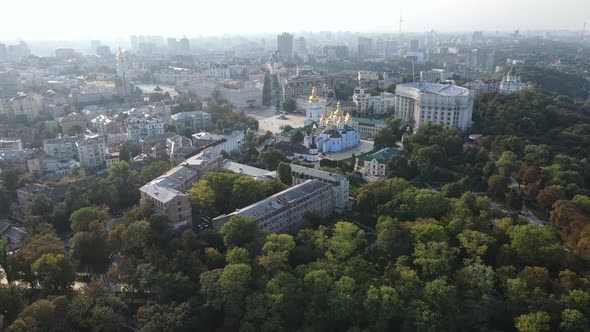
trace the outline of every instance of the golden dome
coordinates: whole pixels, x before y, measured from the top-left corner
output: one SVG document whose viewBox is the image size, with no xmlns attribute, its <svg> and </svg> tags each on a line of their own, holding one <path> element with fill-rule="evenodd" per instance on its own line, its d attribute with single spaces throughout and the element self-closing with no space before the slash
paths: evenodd
<svg viewBox="0 0 590 332">
<path fill-rule="evenodd" d="M 345 119 L 346 122 L 348 123 L 352 121 L 352 119 L 350 113 L 347 113 Z"/>
<path fill-rule="evenodd" d="M 312 89 L 312 93 L 310 97 L 309 98 L 309 102 L 316 103 L 320 101 L 319 97 L 317 96 L 317 92 L 315 86 Z"/>
<path fill-rule="evenodd" d="M 337 107 L 335 112 L 333 114 L 337 117 L 342 117 L 343 115 L 343 111 L 342 113 L 340 101 L 337 102 Z"/>
<path fill-rule="evenodd" d="M 124 58 L 124 54 L 119 46 L 119 50 L 117 54 L 116 55 L 116 59 L 118 60 L 122 60 Z"/>
<path fill-rule="evenodd" d="M 343 122 L 342 116 L 338 121 L 337 124 L 340 125 L 344 124 L 344 120 Z"/>
</svg>

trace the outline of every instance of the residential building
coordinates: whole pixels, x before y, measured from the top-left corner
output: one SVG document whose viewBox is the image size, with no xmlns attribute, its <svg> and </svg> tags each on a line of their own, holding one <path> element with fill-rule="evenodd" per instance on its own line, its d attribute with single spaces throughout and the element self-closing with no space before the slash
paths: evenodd
<svg viewBox="0 0 590 332">
<path fill-rule="evenodd" d="M 347 177 L 343 175 L 297 165 L 293 164 L 290 165 L 291 171 L 292 184 L 297 185 L 309 180 L 317 180 L 331 185 L 333 191 L 332 195 L 334 208 L 340 212 L 346 211 L 350 208 L 349 201 L 349 182 Z"/>
<path fill-rule="evenodd" d="M 105 115 L 103 113 L 91 120 L 91 124 L 95 127 L 97 133 L 101 135 L 117 134 L 122 132 L 120 125 L 116 121 Z"/>
<path fill-rule="evenodd" d="M 201 98 L 206 98 L 210 97 L 212 91 L 217 90 L 222 98 L 227 99 L 234 108 L 243 109 L 248 109 L 254 107 L 258 107 L 262 106 L 262 84 L 257 82 L 243 82 L 232 80 L 218 81 L 210 81 L 197 80 L 193 81 L 187 82 L 185 84 L 181 89 L 195 94 Z"/>
<path fill-rule="evenodd" d="M 116 163 L 120 162 L 120 156 L 119 152 L 108 152 L 105 154 L 105 158 L 106 168 L 109 168 Z"/>
<path fill-rule="evenodd" d="M 42 96 L 38 94 L 34 93 L 30 93 L 18 92 L 16 96 L 10 99 L 9 108 L 8 105 L 0 106 L 0 114 L 4 114 L 10 117 L 22 116 L 26 117 L 29 121 L 38 119 L 43 113 L 43 107 Z"/>
<path fill-rule="evenodd" d="M 86 119 L 81 115 L 75 112 L 73 112 L 65 116 L 60 119 L 60 124 L 62 129 L 62 133 L 69 134 L 73 131 L 77 133 L 84 133 L 86 128 Z"/>
<path fill-rule="evenodd" d="M 499 93 L 499 82 L 495 80 L 474 80 L 476 81 L 471 81 L 464 84 L 464 88 L 465 87 L 474 92 L 475 96 L 476 97 L 482 94 L 493 93 Z"/>
<path fill-rule="evenodd" d="M 97 136 L 87 137 L 83 140 L 77 142 L 76 145 L 78 157 L 80 162 L 82 166 L 87 167 L 98 167 L 105 164 L 106 146 L 105 137 L 96 135 Z"/>
<path fill-rule="evenodd" d="M 363 173 L 376 177 L 387 177 L 387 163 L 390 158 L 394 155 L 401 153 L 401 150 L 391 147 L 387 147 L 389 148 L 384 148 L 378 151 L 368 155 L 365 158 L 364 164 Z"/>
<path fill-rule="evenodd" d="M 352 127 L 356 129 L 359 133 L 362 138 L 374 138 L 381 129 L 385 128 L 385 121 L 381 119 L 372 119 L 368 118 L 352 117 Z"/>
<path fill-rule="evenodd" d="M 43 148 L 46 154 L 55 158 L 60 161 L 65 160 L 77 159 L 77 147 L 76 143 L 83 138 L 79 136 L 61 136 L 61 135 L 56 138 L 44 140 L 43 144 Z"/>
<path fill-rule="evenodd" d="M 42 194 L 46 195 L 56 204 L 62 202 L 66 193 L 71 186 L 72 185 L 66 185 L 54 187 L 40 184 L 32 183 L 34 184 L 28 184 L 16 190 L 20 211 L 21 215 L 25 215 L 27 212 L 30 205 L 33 201 L 36 196 Z"/>
<path fill-rule="evenodd" d="M 221 155 L 215 156 L 206 150 L 198 154 L 189 158 L 169 171 L 140 188 L 141 198 L 144 201 L 150 203 L 156 211 L 166 214 L 171 224 L 188 223 L 192 220 L 192 213 L 190 199 L 186 192 L 193 184 L 201 179 L 207 172 L 218 171 L 222 169 L 223 158 Z"/>
<path fill-rule="evenodd" d="M 6 151 L 10 151 L 23 150 L 22 141 L 19 139 L 13 140 L 9 140 L 4 139 L 0 140 L 0 152 Z"/>
<path fill-rule="evenodd" d="M 357 53 L 359 57 L 367 57 L 372 55 L 373 53 L 373 42 L 371 38 L 365 37 L 359 37 L 358 40 L 357 49 Z"/>
<path fill-rule="evenodd" d="M 255 219 L 261 230 L 276 233 L 284 233 L 295 230 L 299 226 L 303 220 L 305 213 L 315 211 L 319 213 L 320 217 L 325 218 L 332 214 L 334 210 L 332 185 L 316 180 L 308 180 L 246 207 L 237 210 L 231 214 L 219 216 L 212 220 L 214 229 L 218 230 L 234 216 L 249 217 Z"/>
<path fill-rule="evenodd" d="M 158 117 L 145 116 L 143 117 L 134 117 L 126 119 L 126 128 L 128 133 L 131 140 L 139 141 L 144 139 L 150 136 L 155 135 L 164 134 L 164 122 Z"/>
<path fill-rule="evenodd" d="M 179 46 L 180 55 L 189 55 L 190 53 L 191 48 L 190 47 L 190 42 L 188 38 L 185 37 L 187 36 L 182 36 L 184 37 L 180 39 Z"/>
<path fill-rule="evenodd" d="M 294 51 L 293 35 L 285 32 L 277 36 L 277 50 L 281 59 L 288 61 L 293 59 Z"/>
<path fill-rule="evenodd" d="M 230 79 L 231 77 L 231 72 L 230 68 L 228 64 L 211 64 L 209 67 L 209 75 L 210 75 L 216 78 L 223 79 Z"/>
<path fill-rule="evenodd" d="M 115 81 L 93 81 L 91 82 L 86 82 L 77 88 L 71 89 L 71 97 L 72 103 L 76 106 L 104 103 L 104 102 L 112 100 L 120 95 L 120 90 Z"/>
<path fill-rule="evenodd" d="M 371 96 L 367 89 L 362 87 L 358 87 L 354 89 L 353 100 L 354 104 L 355 102 L 356 108 L 355 115 L 361 117 L 367 117 L 372 116 L 371 101 Z"/>
<path fill-rule="evenodd" d="M 174 123 L 177 134 L 183 134 L 188 133 L 192 134 L 201 131 L 210 129 L 212 125 L 211 115 L 209 113 L 201 111 L 195 111 L 191 112 L 183 112 L 177 113 L 172 115 L 171 118 Z"/>
<path fill-rule="evenodd" d="M 474 97 L 468 89 L 451 84 L 425 83 L 407 83 L 397 85 L 395 97 L 395 116 L 401 118 L 404 122 L 409 124 L 416 130 L 423 124 L 429 122 L 437 123 L 447 127 L 455 127 L 465 130 L 471 126 L 472 122 L 472 114 Z"/>
<path fill-rule="evenodd" d="M 494 72 L 495 67 L 494 56 L 494 51 L 490 49 L 473 49 L 471 56 L 471 66 L 476 69 L 481 71 L 488 72 Z"/>
<path fill-rule="evenodd" d="M 294 54 L 298 56 L 298 57 L 302 57 L 306 55 L 308 51 L 307 52 L 307 47 L 305 38 L 301 36 L 294 41 Z"/>
<path fill-rule="evenodd" d="M 306 98 L 310 96 L 314 87 L 316 88 L 316 93 L 320 96 L 326 96 L 333 89 L 324 77 L 314 75 L 310 76 L 295 76 L 284 80 L 282 84 L 282 95 L 283 101 L 290 99 L 295 99 L 303 97 Z"/>
<path fill-rule="evenodd" d="M 322 54 L 325 56 L 329 58 L 342 59 L 348 58 L 349 51 L 348 50 L 348 46 L 344 45 L 335 45 L 337 46 L 329 45 L 325 45 L 322 49 Z"/>
<path fill-rule="evenodd" d="M 27 160 L 33 156 L 33 150 L 15 150 L 11 151 L 6 151 L 0 152 L 0 161 L 4 165 L 9 168 L 15 168 L 23 170 L 28 172 Z"/>
<path fill-rule="evenodd" d="M 194 145 L 197 147 L 207 147 L 207 150 L 213 155 L 220 155 L 224 152 L 226 153 L 230 153 L 234 151 L 238 151 L 242 149 L 244 145 L 244 138 L 245 140 L 244 132 L 240 131 L 234 131 L 230 134 L 226 135 L 221 135 L 208 133 L 204 132 L 195 134 L 192 135 Z"/>
</svg>

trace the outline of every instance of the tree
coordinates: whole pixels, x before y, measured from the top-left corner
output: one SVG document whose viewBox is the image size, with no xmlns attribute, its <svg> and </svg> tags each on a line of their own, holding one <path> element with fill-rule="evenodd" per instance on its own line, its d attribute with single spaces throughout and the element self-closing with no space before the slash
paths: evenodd
<svg viewBox="0 0 590 332">
<path fill-rule="evenodd" d="M 511 247 L 515 249 L 518 254 L 519 259 L 526 264 L 538 265 L 547 264 L 558 264 L 562 262 L 566 254 L 565 249 L 562 244 L 559 235 L 552 229 L 544 227 L 537 227 L 531 224 L 511 226 L 508 230 L 508 234 L 511 240 Z"/>
<path fill-rule="evenodd" d="M 374 322 L 374 327 L 376 331 L 387 331 L 392 330 L 391 326 L 392 324 L 391 320 L 396 316 L 400 316 L 404 309 L 403 301 L 395 288 L 388 286 L 382 286 L 378 288 L 372 285 L 368 289 L 366 298 L 364 305 L 370 322 Z"/>
<path fill-rule="evenodd" d="M 453 182 L 451 183 L 446 184 L 442 187 L 441 191 L 444 196 L 448 198 L 460 198 L 463 193 L 464 189 L 463 183 L 459 182 Z"/>
<path fill-rule="evenodd" d="M 264 254 L 258 257 L 259 264 L 265 268 L 269 272 L 273 273 L 286 268 L 289 255 L 295 247 L 295 243 L 291 235 L 283 234 L 271 234 L 266 237 L 262 250 Z"/>
<path fill-rule="evenodd" d="M 510 184 L 510 178 L 497 175 L 491 175 L 488 180 L 488 193 L 493 197 L 499 200 L 503 200 L 508 189 L 508 185 Z"/>
<path fill-rule="evenodd" d="M 389 178 L 398 177 L 408 180 L 414 178 L 417 174 L 417 170 L 410 161 L 407 157 L 402 154 L 396 154 L 391 157 L 387 162 L 386 167 L 387 171 L 387 175 Z"/>
<path fill-rule="evenodd" d="M 227 253 L 226 258 L 228 264 L 250 264 L 251 260 L 250 255 L 247 249 L 242 248 L 238 247 L 233 247 L 229 249 Z"/>
<path fill-rule="evenodd" d="M 461 246 L 470 257 L 472 261 L 481 263 L 482 262 L 481 258 L 486 254 L 489 248 L 495 244 L 495 239 L 487 234 L 477 231 L 473 230 L 465 229 L 457 237 L 460 242 Z"/>
<path fill-rule="evenodd" d="M 537 312 L 531 313 L 518 316 L 515 320 L 515 326 L 519 332 L 542 332 L 551 330 L 550 321 L 550 317 L 548 313 L 541 311 Z"/>
<path fill-rule="evenodd" d="M 403 226 L 399 220 L 383 216 L 378 219 L 376 228 L 377 232 L 377 237 L 376 244 L 390 259 L 394 259 L 400 256 L 407 255 L 410 253 L 411 241 L 411 236 L 408 230 Z"/>
<path fill-rule="evenodd" d="M 43 288 L 51 292 L 68 289 L 75 277 L 74 271 L 70 264 L 69 260 L 63 255 L 59 254 L 52 254 L 48 253 L 43 255 L 32 264 L 31 269 L 38 277 Z"/>
<path fill-rule="evenodd" d="M 281 151 L 273 148 L 268 148 L 259 154 L 259 162 L 267 169 L 272 171 L 276 170 L 280 162 L 286 162 L 287 158 L 285 154 Z"/>
<path fill-rule="evenodd" d="M 224 244 L 228 247 L 238 246 L 239 247 L 243 247 L 248 244 L 257 240 L 262 234 L 255 219 L 238 216 L 234 216 L 221 228 L 220 233 L 223 238 Z"/>
<path fill-rule="evenodd" d="M 343 261 L 347 259 L 357 251 L 366 243 L 365 232 L 359 229 L 359 227 L 349 222 L 338 222 L 334 227 L 334 233 L 328 244 L 328 250 L 325 255 L 330 259 L 338 261 Z"/>
<path fill-rule="evenodd" d="M 302 143 L 304 139 L 304 137 L 303 133 L 299 130 L 294 130 L 290 138 L 292 142 L 297 143 Z"/>
<path fill-rule="evenodd" d="M 136 314 L 140 331 L 145 332 L 170 331 L 175 331 L 182 330 L 185 326 L 186 322 L 190 315 L 190 304 L 186 303 L 174 304 L 155 304 L 144 306 L 139 308 Z"/>
<path fill-rule="evenodd" d="M 296 101 L 293 99 L 291 98 L 284 101 L 282 107 L 283 111 L 284 111 L 287 113 L 291 113 L 295 111 L 296 109 Z"/>
<path fill-rule="evenodd" d="M 292 185 L 291 168 L 289 164 L 284 162 L 280 162 L 277 168 L 277 176 L 278 178 L 281 182 L 282 183 L 286 185 Z"/>
<path fill-rule="evenodd" d="M 54 202 L 45 194 L 42 193 L 35 196 L 32 202 L 28 208 L 28 212 L 30 215 L 43 217 L 45 220 L 49 220 L 50 217 L 53 212 Z"/>
<path fill-rule="evenodd" d="M 86 232 L 77 232 L 72 240 L 72 246 L 71 253 L 72 261 L 79 270 L 92 272 L 95 273 L 105 273 L 110 263 L 110 253 L 107 246 L 106 237 L 104 227 L 100 222 L 96 221 L 91 224 L 92 231 Z"/>
<path fill-rule="evenodd" d="M 551 156 L 550 148 L 546 145 L 526 145 L 524 149 L 524 162 L 528 165 L 541 166 L 545 166 L 549 164 Z"/>
<path fill-rule="evenodd" d="M 251 280 L 251 275 L 252 271 L 251 267 L 245 264 L 229 264 L 223 269 L 218 282 L 218 291 L 226 313 L 232 316 L 238 317 L 243 313 L 244 301 L 248 292 L 248 287 Z"/>
<path fill-rule="evenodd" d="M 569 332 L 581 332 L 586 331 L 589 323 L 587 318 L 578 310 L 574 309 L 564 309 L 561 313 L 561 321 L 559 325 L 560 331 Z"/>
<path fill-rule="evenodd" d="M 511 151 L 504 151 L 499 159 L 498 159 L 497 163 L 499 174 L 504 177 L 509 177 L 521 167 L 520 162 L 517 155 Z"/>
<path fill-rule="evenodd" d="M 556 187 L 550 186 L 539 191 L 537 198 L 538 203 L 542 207 L 548 212 L 550 211 L 553 205 L 556 201 L 565 199 L 566 198 L 563 192 Z"/>
<path fill-rule="evenodd" d="M 24 289 L 12 283 L 5 285 L 0 285 L 0 313 L 9 323 L 16 319 L 19 312 L 26 307 L 27 303 L 26 296 L 28 292 Z"/>
<path fill-rule="evenodd" d="M 67 308 L 67 300 L 65 296 L 61 296 L 53 299 L 54 300 L 41 299 L 34 302 L 23 310 L 19 315 L 19 319 L 15 320 L 8 329 L 10 331 L 62 331 L 67 330 L 65 319 L 56 319 L 56 317 L 65 317 Z"/>
<path fill-rule="evenodd" d="M 456 248 L 449 248 L 449 245 L 445 242 L 439 242 L 432 241 L 424 243 L 422 242 L 416 244 L 413 254 L 414 260 L 414 264 L 419 267 L 422 274 L 425 278 L 431 278 L 440 277 L 448 275 L 451 271 L 456 250 L 453 250 Z"/>
<path fill-rule="evenodd" d="M 84 207 L 73 212 L 70 217 L 71 228 L 74 232 L 74 233 L 82 231 L 88 231 L 89 224 L 94 221 L 102 222 L 108 218 L 108 214 L 106 209 L 102 208 L 92 207 Z"/>
<path fill-rule="evenodd" d="M 386 92 L 391 93 L 395 93 L 396 85 L 395 83 L 389 83 L 385 90 Z"/>
</svg>

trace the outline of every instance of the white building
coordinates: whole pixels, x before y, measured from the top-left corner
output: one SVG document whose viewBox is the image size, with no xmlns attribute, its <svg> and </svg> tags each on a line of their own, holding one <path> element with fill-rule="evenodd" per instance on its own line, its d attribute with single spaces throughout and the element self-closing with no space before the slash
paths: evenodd
<svg viewBox="0 0 590 332">
<path fill-rule="evenodd" d="M 244 145 L 244 141 L 245 137 L 244 132 L 240 131 L 235 131 L 228 135 L 210 134 L 212 133 L 203 132 L 192 135 L 194 145 L 197 147 L 203 147 L 207 146 L 208 151 L 213 155 L 221 155 L 222 152 L 229 153 L 241 150 Z"/>
<path fill-rule="evenodd" d="M 43 101 L 42 96 L 36 93 L 30 93 L 18 92 L 17 95 L 9 100 L 0 101 L 0 113 L 10 118 L 18 116 L 24 116 L 29 121 L 38 119 L 43 113 Z"/>
<path fill-rule="evenodd" d="M 87 167 L 97 167 L 102 165 L 105 163 L 106 145 L 104 137 L 96 135 L 97 136 L 87 137 L 83 140 L 76 143 L 77 152 L 79 160 L 82 166 Z"/>
<path fill-rule="evenodd" d="M 144 139 L 149 136 L 163 134 L 165 129 L 164 128 L 164 123 L 159 117 L 153 117 L 148 116 L 141 118 L 137 117 L 129 118 L 126 121 L 127 131 L 129 135 L 129 139 L 138 141 Z"/>
<path fill-rule="evenodd" d="M 501 93 L 506 94 L 515 93 L 523 89 L 525 85 L 521 82 L 521 78 L 516 71 L 515 67 L 513 66 L 510 71 L 505 75 L 500 83 L 499 89 Z"/>
<path fill-rule="evenodd" d="M 464 131 L 471 126 L 473 105 L 474 98 L 468 89 L 451 84 L 425 83 L 407 83 L 397 85 L 395 99 L 395 116 L 401 118 L 404 122 L 410 124 L 416 131 L 423 123 L 432 122 L 449 127 L 457 127 Z"/>
<path fill-rule="evenodd" d="M 353 101 L 356 105 L 356 110 L 355 115 L 362 117 L 368 117 L 372 115 L 371 104 L 371 96 L 366 88 L 358 87 L 354 89 Z"/>
<path fill-rule="evenodd" d="M 255 82 L 241 82 L 228 80 L 218 82 L 197 80 L 195 81 L 187 82 L 181 89 L 194 93 L 200 98 L 207 98 L 211 96 L 211 92 L 215 90 L 219 91 L 221 97 L 228 100 L 233 107 L 241 109 L 245 109 L 253 107 L 258 107 L 262 106 L 262 84 Z"/>
<path fill-rule="evenodd" d="M 3 139 L 1 140 L 0 141 L 0 151 L 12 151 L 23 150 L 22 142 L 20 139 L 14 140 L 7 140 Z"/>
<path fill-rule="evenodd" d="M 401 153 L 400 149 L 389 147 L 388 148 L 384 148 L 374 153 L 370 154 L 366 156 L 364 162 L 363 173 L 376 177 L 387 177 L 387 163 L 392 156 Z"/>
<path fill-rule="evenodd" d="M 46 154 L 57 159 L 58 161 L 76 159 L 77 157 L 77 147 L 76 143 L 82 139 L 82 137 L 76 136 L 66 136 L 62 137 L 60 136 L 54 139 L 48 139 L 43 142 L 43 148 Z"/>
<path fill-rule="evenodd" d="M 432 69 L 428 71 L 420 71 L 420 81 L 423 82 L 431 82 L 429 83 L 435 82 L 439 82 L 444 81 L 452 77 L 452 73 L 447 72 L 443 69 Z"/>
<path fill-rule="evenodd" d="M 325 111 L 325 106 L 321 105 L 320 99 L 317 95 L 316 87 L 313 87 L 311 95 L 308 100 L 306 110 L 306 119 L 305 123 L 306 125 L 319 122 L 321 116 Z"/>
</svg>

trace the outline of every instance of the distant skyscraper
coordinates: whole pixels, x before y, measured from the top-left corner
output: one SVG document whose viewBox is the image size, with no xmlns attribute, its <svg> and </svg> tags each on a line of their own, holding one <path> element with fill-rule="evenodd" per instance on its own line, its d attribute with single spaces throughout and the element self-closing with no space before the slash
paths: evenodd
<svg viewBox="0 0 590 332">
<path fill-rule="evenodd" d="M 0 62 L 5 61 L 7 61 L 7 49 L 5 44 L 0 43 Z"/>
<path fill-rule="evenodd" d="M 414 39 L 409 41 L 409 48 L 411 52 L 417 52 L 419 50 L 420 46 L 420 44 L 419 40 Z"/>
<path fill-rule="evenodd" d="M 106 59 L 111 58 L 112 54 L 111 53 L 110 47 L 106 45 L 100 45 L 95 49 L 96 55 Z"/>
<path fill-rule="evenodd" d="M 184 55 L 188 55 L 190 52 L 190 43 L 189 39 L 184 36 L 182 37 L 184 38 L 180 39 L 180 43 L 179 48 L 180 54 Z"/>
<path fill-rule="evenodd" d="M 293 58 L 293 35 L 285 32 L 277 36 L 277 49 L 279 53 L 279 56 L 284 60 L 292 60 Z"/>
<path fill-rule="evenodd" d="M 481 31 L 475 31 L 471 34 L 470 38 L 470 42 L 473 43 L 478 43 L 482 41 L 483 39 L 483 32 Z"/>
<path fill-rule="evenodd" d="M 169 56 L 172 56 L 177 55 L 178 51 L 178 40 L 177 42 L 176 38 L 168 38 L 167 41 L 167 52 Z"/>
<path fill-rule="evenodd" d="M 358 40 L 357 52 L 359 57 L 363 57 L 372 55 L 373 53 L 373 44 L 372 39 L 367 37 L 359 37 Z"/>
<path fill-rule="evenodd" d="M 294 45 L 294 52 L 297 56 L 301 57 L 307 54 L 307 50 L 306 41 L 304 37 L 300 37 L 296 39 Z"/>
<path fill-rule="evenodd" d="M 494 51 L 489 49 L 474 49 L 472 52 L 472 67 L 479 70 L 489 72 L 493 72 L 495 68 L 494 61 Z"/>
</svg>

